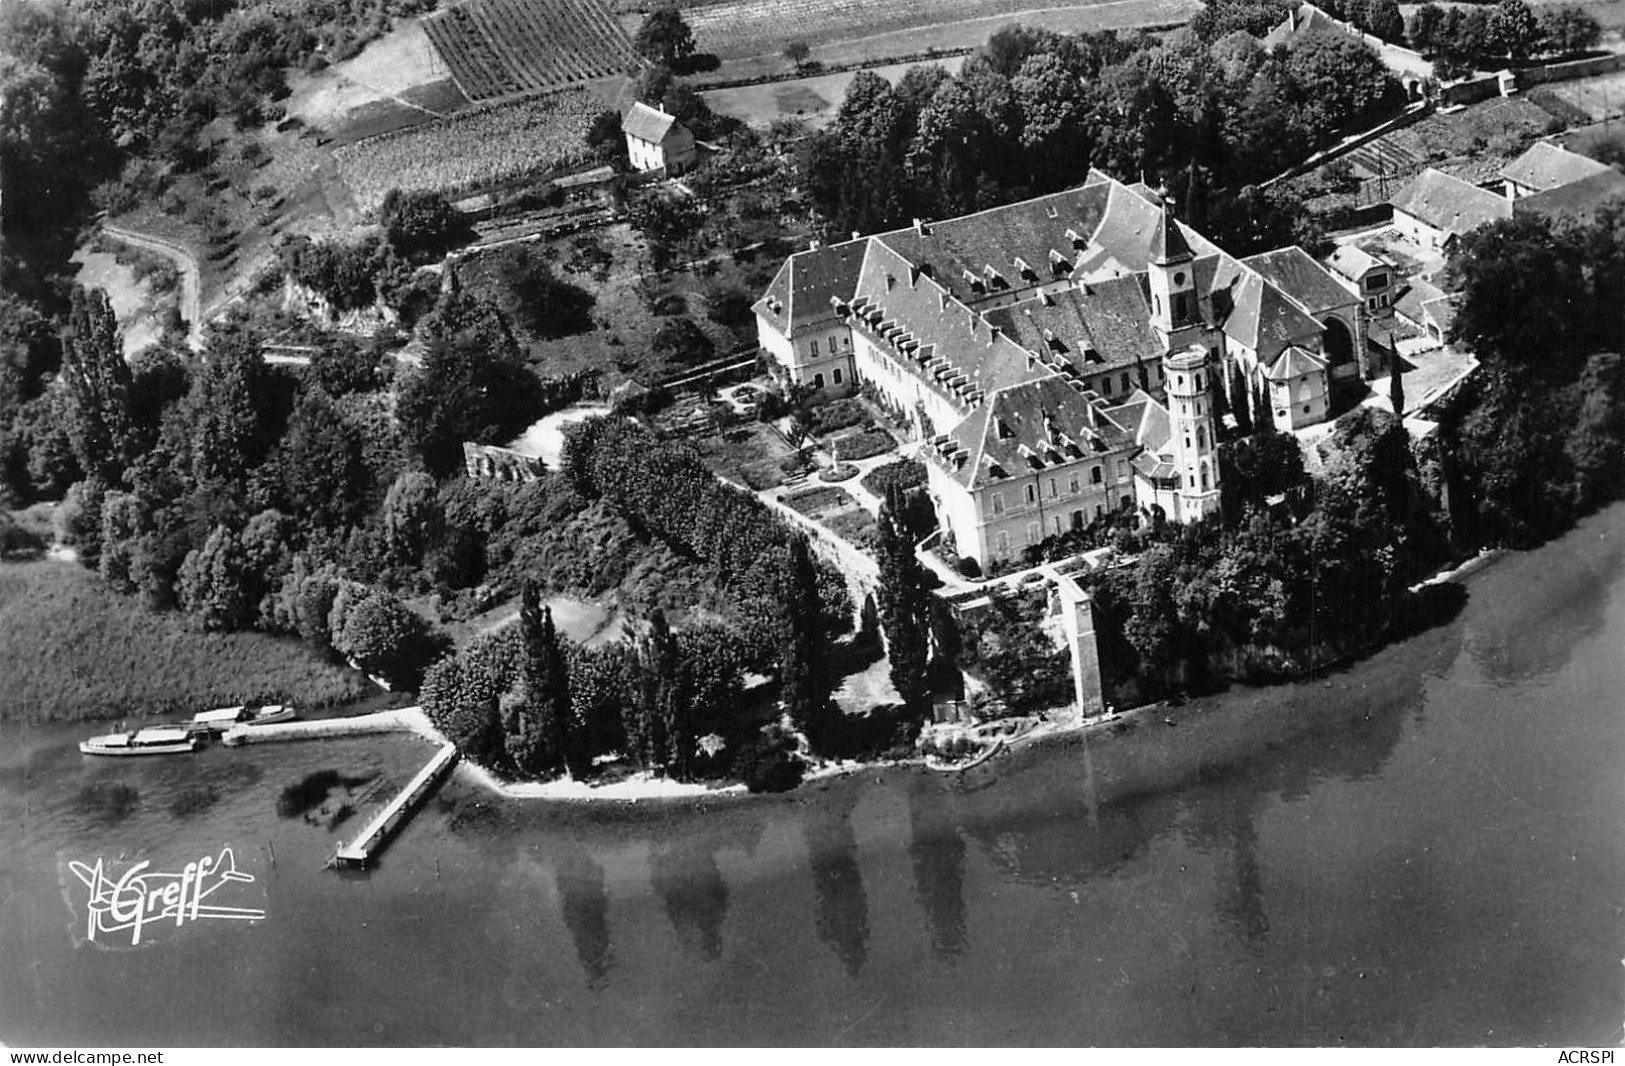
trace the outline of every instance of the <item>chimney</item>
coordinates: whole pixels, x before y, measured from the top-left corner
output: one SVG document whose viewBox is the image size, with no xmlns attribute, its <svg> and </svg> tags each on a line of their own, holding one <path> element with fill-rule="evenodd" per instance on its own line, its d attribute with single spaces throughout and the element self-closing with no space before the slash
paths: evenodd
<svg viewBox="0 0 1625 1066">
<path fill-rule="evenodd" d="M 860 231 L 852 230 L 851 233 L 851 240 L 855 241 L 861 238 Z"/>
<path fill-rule="evenodd" d="M 808 251 L 817 251 L 821 246 L 821 242 L 816 238 L 811 238 L 808 243 Z"/>
<path fill-rule="evenodd" d="M 929 234 L 929 229 L 922 218 L 916 217 L 912 219 L 912 226 L 917 236 L 924 236 Z"/>
</svg>

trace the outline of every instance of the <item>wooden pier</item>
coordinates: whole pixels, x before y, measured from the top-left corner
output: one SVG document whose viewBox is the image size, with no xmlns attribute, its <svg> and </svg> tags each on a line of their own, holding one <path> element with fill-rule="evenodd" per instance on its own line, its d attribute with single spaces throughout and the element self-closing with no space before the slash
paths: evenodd
<svg viewBox="0 0 1625 1066">
<path fill-rule="evenodd" d="M 339 868 L 363 868 L 369 865 L 395 831 L 410 815 L 420 801 L 428 795 L 455 763 L 458 754 L 455 746 L 449 743 L 444 745 L 396 796 L 382 809 L 350 844 L 339 847 L 328 865 Z"/>
</svg>

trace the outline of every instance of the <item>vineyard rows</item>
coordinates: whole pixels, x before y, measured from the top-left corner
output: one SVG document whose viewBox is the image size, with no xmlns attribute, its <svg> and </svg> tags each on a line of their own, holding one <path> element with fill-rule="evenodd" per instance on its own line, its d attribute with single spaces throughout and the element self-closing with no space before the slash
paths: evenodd
<svg viewBox="0 0 1625 1066">
<path fill-rule="evenodd" d="M 470 110 L 344 147 L 335 152 L 340 172 L 363 212 L 375 211 L 390 188 L 412 191 L 439 191 L 454 199 L 505 182 L 546 175 L 583 163 L 589 154 L 584 137 L 602 105 L 586 90 L 570 90 L 515 102 Z"/>
<path fill-rule="evenodd" d="M 429 39 L 467 96 L 477 100 L 525 92 L 551 91 L 631 69 L 636 63 L 628 37 L 602 0 L 463 0 L 421 20 Z"/>
<path fill-rule="evenodd" d="M 884 32 L 1006 14 L 1012 9 L 1007 0 L 727 0 L 685 10 L 685 17 L 693 29 L 699 50 L 725 57 L 774 53 L 793 40 L 805 41 L 816 49 L 824 41 L 862 37 Z M 1101 0 L 1053 0 L 1042 7 L 1095 7 Z"/>
</svg>

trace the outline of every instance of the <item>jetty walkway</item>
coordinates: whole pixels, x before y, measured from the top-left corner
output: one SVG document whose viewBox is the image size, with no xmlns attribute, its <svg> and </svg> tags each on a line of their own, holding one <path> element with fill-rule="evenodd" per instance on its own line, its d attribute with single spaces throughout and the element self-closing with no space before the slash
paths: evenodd
<svg viewBox="0 0 1625 1066">
<path fill-rule="evenodd" d="M 339 846 L 330 864 L 339 867 L 361 868 L 367 866 L 386 843 L 395 830 L 408 818 L 418 802 L 428 795 L 455 763 L 458 756 L 456 746 L 447 742 L 413 778 L 372 820 L 350 844 Z"/>
</svg>

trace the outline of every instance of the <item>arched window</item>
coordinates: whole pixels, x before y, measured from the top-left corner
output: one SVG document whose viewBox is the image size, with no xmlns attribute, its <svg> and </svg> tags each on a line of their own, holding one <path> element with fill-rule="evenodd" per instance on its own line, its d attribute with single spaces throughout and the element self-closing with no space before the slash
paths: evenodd
<svg viewBox="0 0 1625 1066">
<path fill-rule="evenodd" d="M 1031 504 L 1036 502 L 1037 493 L 1035 485 L 1029 484 L 1025 486 L 1026 503 Z"/>
<path fill-rule="evenodd" d="M 1102 468 L 1097 465 L 1092 467 L 1090 476 L 1091 480 L 1091 484 L 1098 484 L 1102 483 Z"/>
<path fill-rule="evenodd" d="M 823 373 L 819 373 L 814 376 L 813 385 L 815 389 L 820 390 L 824 388 L 825 384 Z"/>
<path fill-rule="evenodd" d="M 1200 485 L 1202 491 L 1208 491 L 1210 487 L 1210 478 L 1208 464 L 1204 461 L 1201 465 L 1200 470 Z"/>
<path fill-rule="evenodd" d="M 1205 431 L 1205 427 L 1198 425 L 1196 432 L 1196 441 L 1198 450 L 1205 450 L 1207 446 Z"/>
</svg>

